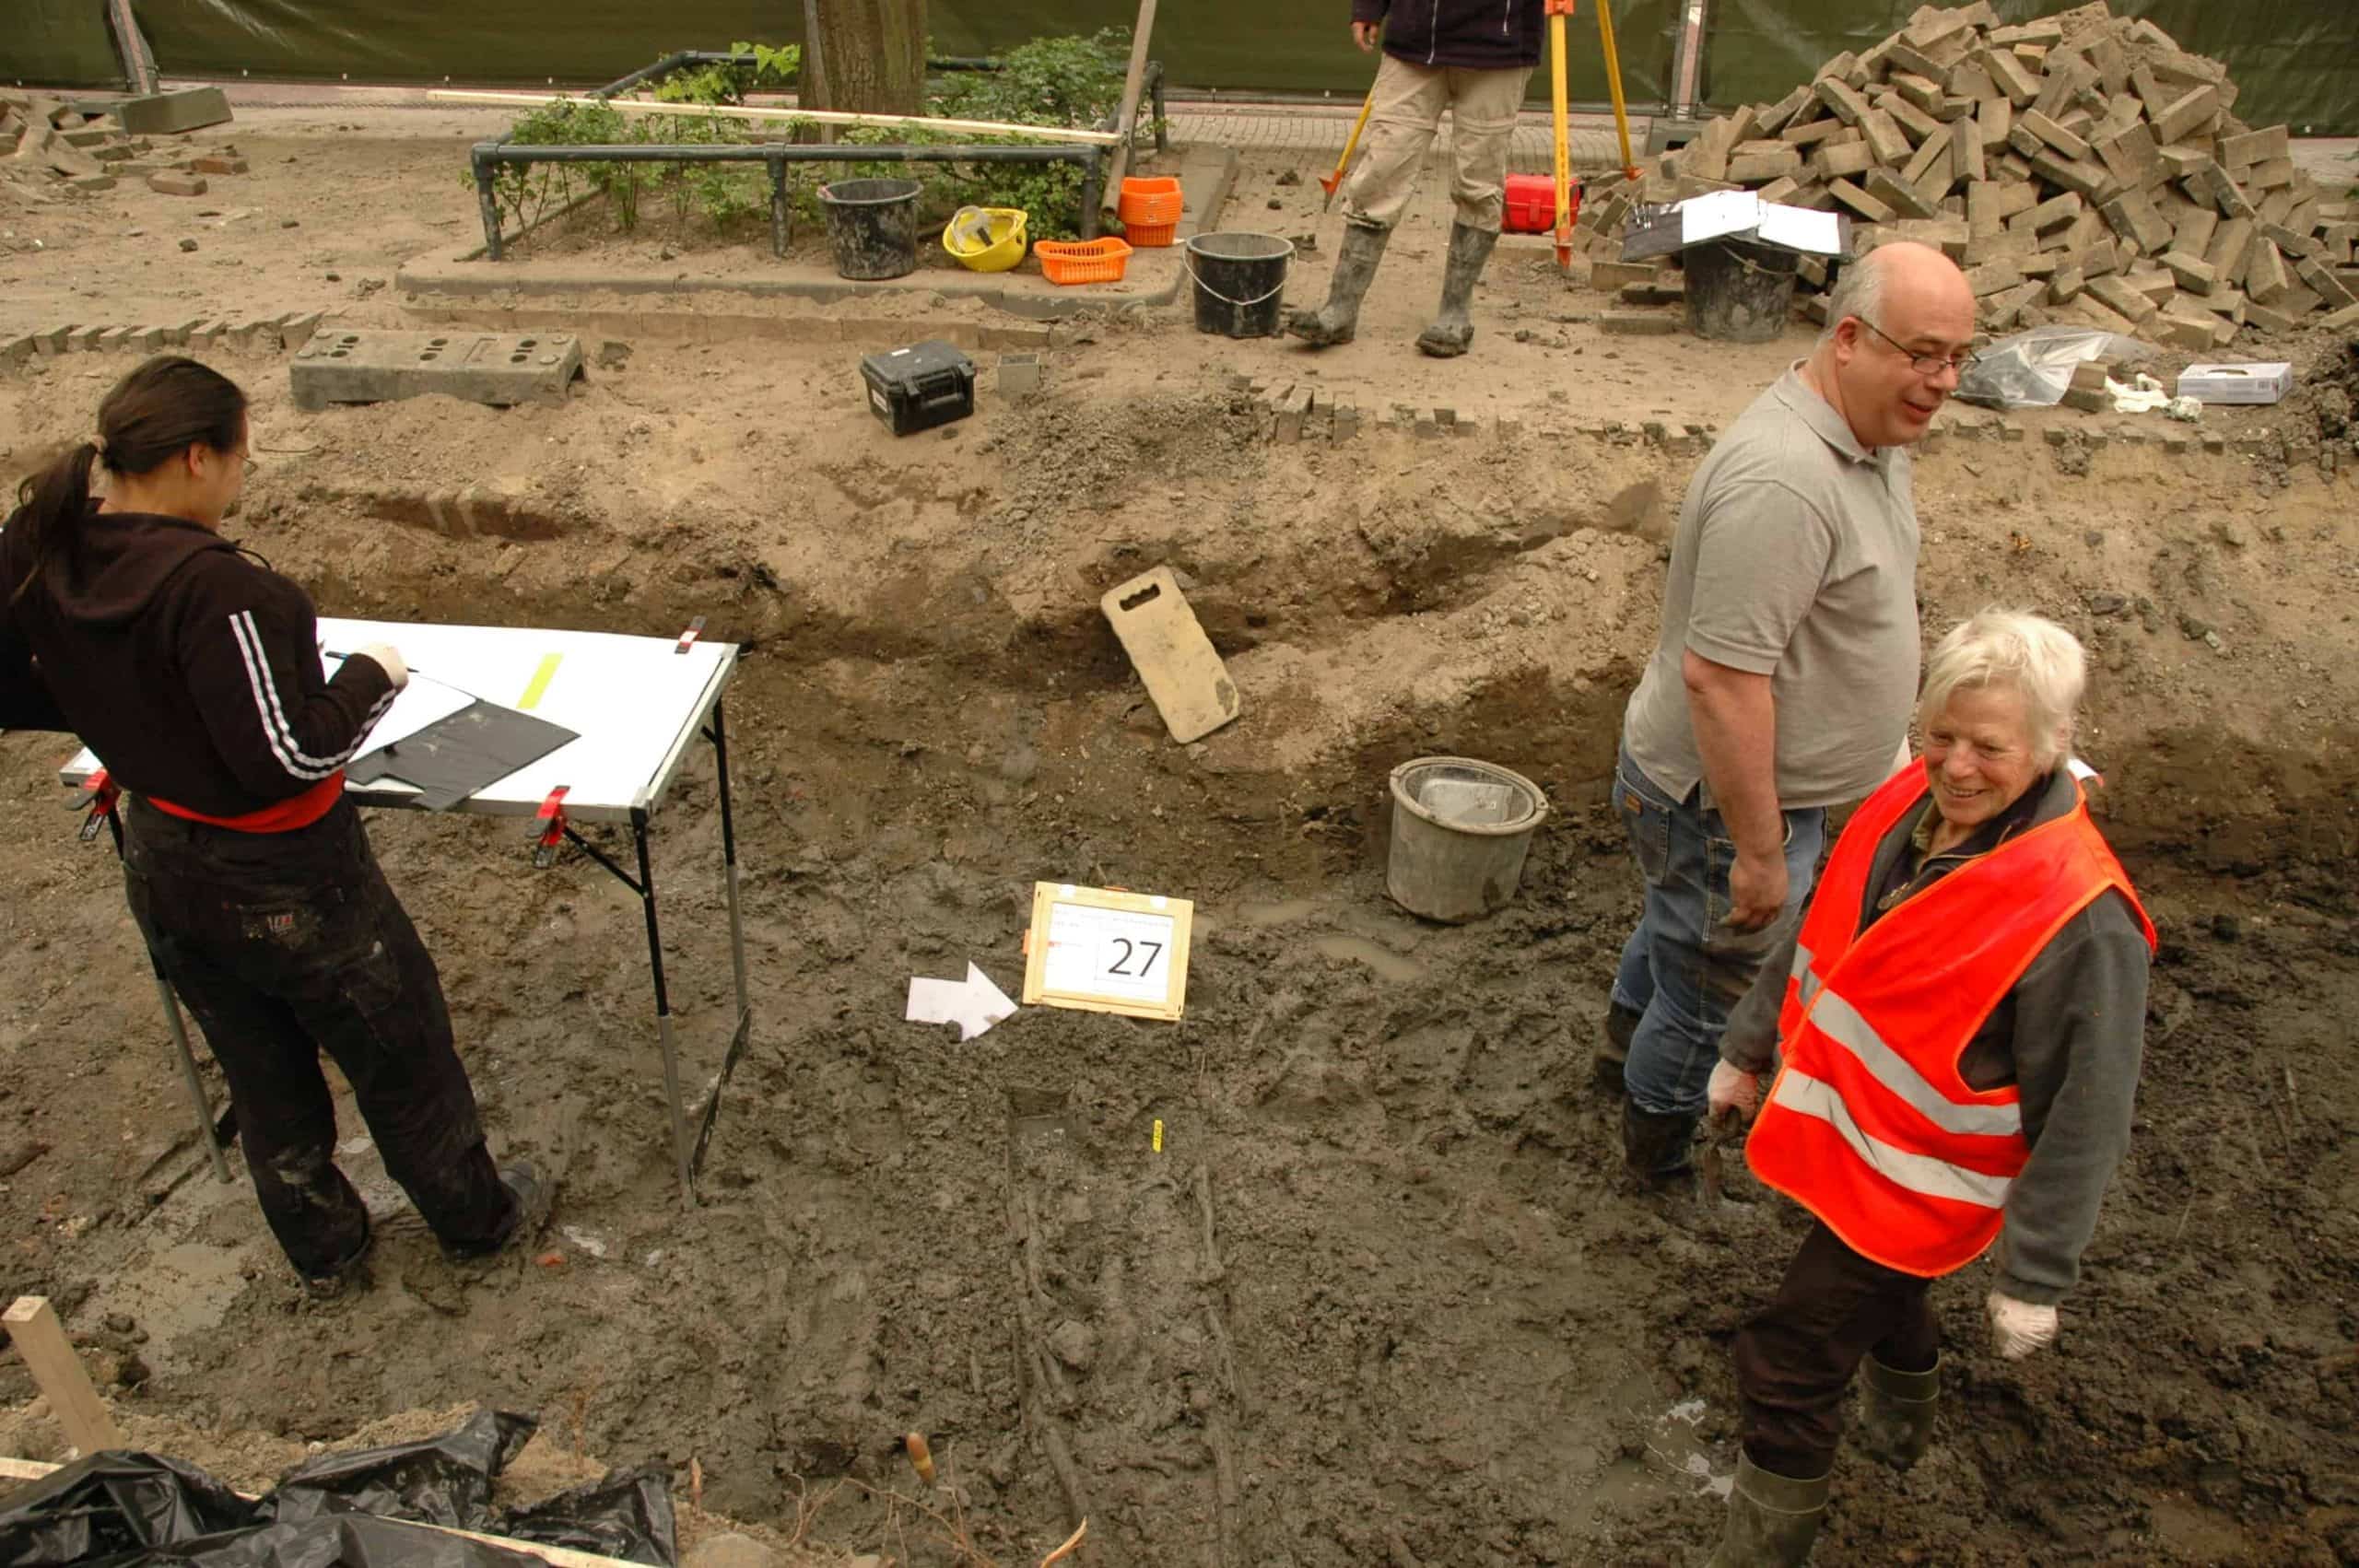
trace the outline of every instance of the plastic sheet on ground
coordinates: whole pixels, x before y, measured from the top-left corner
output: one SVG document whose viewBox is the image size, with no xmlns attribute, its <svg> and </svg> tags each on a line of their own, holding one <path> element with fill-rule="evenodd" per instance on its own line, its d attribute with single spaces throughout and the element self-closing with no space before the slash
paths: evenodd
<svg viewBox="0 0 2359 1568">
<path fill-rule="evenodd" d="M 2060 403 L 2070 386 L 2075 367 L 2091 359 L 2136 360 L 2153 355 L 2154 347 L 2131 337 L 2091 328 L 2052 325 L 2033 328 L 1999 340 L 1977 354 L 1973 363 L 1961 377 L 1955 395 L 1960 401 L 1999 408 L 2051 406 Z"/>
<path fill-rule="evenodd" d="M 662 1469 L 627 1469 L 501 1517 L 490 1506 L 494 1480 L 536 1429 L 531 1417 L 482 1409 L 452 1431 L 425 1441 L 318 1457 L 288 1472 L 270 1494 L 251 1502 L 200 1469 L 159 1456 L 115 1451 L 94 1455 L 9 1493 L 0 1504 L 0 1568 L 62 1568 L 70 1563 L 104 1568 L 535 1568 L 541 1559 L 422 1525 L 471 1529 L 669 1568 L 676 1559 L 675 1521 Z"/>
</svg>

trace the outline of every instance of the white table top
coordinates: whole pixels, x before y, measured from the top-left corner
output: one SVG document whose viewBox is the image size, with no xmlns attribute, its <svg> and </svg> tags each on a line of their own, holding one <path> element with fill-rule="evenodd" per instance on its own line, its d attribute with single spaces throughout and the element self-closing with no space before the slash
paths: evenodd
<svg viewBox="0 0 2359 1568">
<path fill-rule="evenodd" d="M 527 712 L 578 733 L 568 744 L 456 804 L 455 812 L 529 817 L 556 786 L 568 786 L 565 813 L 575 821 L 628 822 L 635 810 L 651 810 L 667 790 L 694 739 L 734 671 L 737 645 L 699 641 L 679 654 L 675 639 L 565 630 L 384 623 L 322 617 L 317 626 L 324 648 L 344 652 L 370 643 L 390 643 L 412 667 L 415 675 L 358 755 L 406 732 L 419 709 L 448 711 L 454 704 L 446 687 L 502 706 L 520 708 L 547 657 L 558 659 L 553 673 Z M 416 791 L 391 780 L 347 785 L 347 793 L 359 803 L 397 808 L 413 803 Z M 61 769 L 63 782 L 77 787 L 99 765 L 86 748 Z"/>
</svg>

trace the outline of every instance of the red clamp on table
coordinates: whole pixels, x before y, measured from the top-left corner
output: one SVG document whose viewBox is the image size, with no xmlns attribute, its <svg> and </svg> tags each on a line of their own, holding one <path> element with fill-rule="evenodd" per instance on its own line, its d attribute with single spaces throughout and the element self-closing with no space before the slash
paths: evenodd
<svg viewBox="0 0 2359 1568">
<path fill-rule="evenodd" d="M 553 864 L 568 828 L 562 803 L 569 790 L 569 786 L 558 786 L 552 790 L 541 804 L 536 814 L 535 847 L 532 861 L 535 869 L 546 869 Z"/>
<path fill-rule="evenodd" d="M 106 770 L 101 767 L 93 771 L 88 778 L 85 792 L 74 802 L 71 809 L 88 813 L 77 834 L 80 842 L 88 842 L 96 838 L 103 826 L 115 817 L 121 789 L 112 783 Z"/>
<path fill-rule="evenodd" d="M 675 649 L 675 655 L 686 655 L 700 636 L 707 623 L 707 617 L 698 614 L 679 638 Z"/>
</svg>

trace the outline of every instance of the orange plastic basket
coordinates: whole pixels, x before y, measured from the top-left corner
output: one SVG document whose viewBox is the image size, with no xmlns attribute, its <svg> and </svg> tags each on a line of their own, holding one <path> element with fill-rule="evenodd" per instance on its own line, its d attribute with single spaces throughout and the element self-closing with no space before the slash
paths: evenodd
<svg viewBox="0 0 2359 1568">
<path fill-rule="evenodd" d="M 1110 237 L 1088 241 L 1035 241 L 1032 253 L 1039 260 L 1044 275 L 1054 285 L 1071 285 L 1119 282 L 1123 278 L 1133 247 L 1121 239 Z"/>
<path fill-rule="evenodd" d="M 1184 210 L 1184 197 L 1179 179 L 1165 177 L 1140 177 L 1122 180 L 1116 210 L 1125 228 L 1126 236 L 1133 246 L 1153 248 L 1171 245 Z"/>
</svg>

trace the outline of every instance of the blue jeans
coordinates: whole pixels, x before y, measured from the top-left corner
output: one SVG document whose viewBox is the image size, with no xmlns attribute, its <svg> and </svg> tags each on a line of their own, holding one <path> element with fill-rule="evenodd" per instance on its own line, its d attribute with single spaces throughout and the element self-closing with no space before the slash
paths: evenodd
<svg viewBox="0 0 2359 1568">
<path fill-rule="evenodd" d="M 1632 1105 L 1654 1115 L 1699 1114 L 1705 1109 L 1707 1086 L 1729 1014 L 1754 981 L 1780 926 L 1794 919 L 1809 893 L 1825 837 L 1825 810 L 1817 808 L 1784 812 L 1789 883 L 1783 915 L 1759 930 L 1741 932 L 1725 924 L 1731 907 L 1730 880 L 1737 851 L 1719 812 L 1700 806 L 1701 786 L 1679 802 L 1640 771 L 1625 752 L 1618 758 L 1614 799 L 1645 885 L 1643 915 L 1623 951 L 1612 993 L 1614 1005 L 1642 1015 L 1629 1048 L 1624 1080 Z"/>
</svg>

